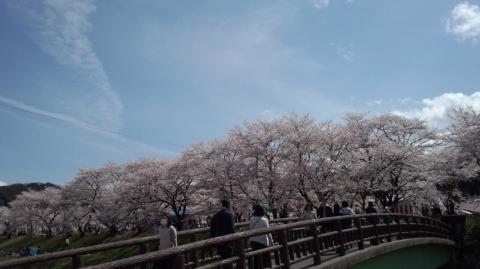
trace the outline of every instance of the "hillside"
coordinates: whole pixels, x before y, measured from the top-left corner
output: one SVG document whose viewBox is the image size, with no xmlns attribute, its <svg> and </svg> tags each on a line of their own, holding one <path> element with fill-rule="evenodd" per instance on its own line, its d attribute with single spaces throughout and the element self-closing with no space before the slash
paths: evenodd
<svg viewBox="0 0 480 269">
<path fill-rule="evenodd" d="M 5 186 L 0 186 L 0 206 L 8 206 L 10 202 L 14 200 L 16 196 L 24 191 L 32 190 L 39 191 L 37 190 L 42 190 L 48 187 L 51 187 L 60 188 L 59 186 L 51 183 L 46 182 L 48 183 L 41 183 L 13 184 Z"/>
</svg>

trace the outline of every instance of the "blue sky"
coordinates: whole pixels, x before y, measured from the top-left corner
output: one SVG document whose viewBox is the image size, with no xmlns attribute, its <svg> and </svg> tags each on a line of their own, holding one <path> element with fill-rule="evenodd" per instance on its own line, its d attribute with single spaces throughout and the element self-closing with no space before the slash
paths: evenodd
<svg viewBox="0 0 480 269">
<path fill-rule="evenodd" d="M 480 44 L 480 1 L 373 1 L 369 0 L 239 1 L 115 1 L 8 0 L 0 2 L 0 184 L 21 182 L 46 181 L 62 184 L 73 177 L 78 168 L 96 167 L 108 162 L 123 162 L 143 156 L 172 157 L 190 144 L 224 136 L 230 128 L 249 120 L 276 117 L 289 112 L 307 113 L 319 120 L 339 120 L 346 112 L 367 112 L 372 114 L 391 112 L 424 119 L 435 125 L 444 120 L 446 110 L 453 105 L 469 105 L 480 110 Z"/>
</svg>

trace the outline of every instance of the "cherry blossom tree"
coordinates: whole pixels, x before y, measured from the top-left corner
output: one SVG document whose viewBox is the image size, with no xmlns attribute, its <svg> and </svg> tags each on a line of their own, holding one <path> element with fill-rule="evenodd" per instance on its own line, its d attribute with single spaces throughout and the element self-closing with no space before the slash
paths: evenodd
<svg viewBox="0 0 480 269">
<path fill-rule="evenodd" d="M 29 233 L 34 235 L 34 224 L 41 229 L 45 228 L 47 232 L 47 236 L 52 236 L 52 229 L 56 224 L 55 222 L 61 212 L 61 190 L 59 189 L 50 187 L 40 191 L 26 191 L 21 194 L 10 204 L 12 209 L 28 226 Z"/>
<path fill-rule="evenodd" d="M 196 173 L 197 169 L 192 169 L 192 163 L 183 156 L 181 158 L 173 160 L 158 160 L 151 158 L 145 158 L 132 162 L 126 164 L 123 189 L 124 196 L 131 201 L 134 209 L 146 212 L 146 208 L 153 208 L 157 212 L 171 210 L 178 219 L 182 217 L 186 212 L 187 206 L 193 205 L 192 197 L 196 190 L 195 186 Z"/>
<path fill-rule="evenodd" d="M 109 163 L 102 167 L 93 169 L 80 169 L 74 179 L 66 185 L 63 194 L 63 200 L 66 206 L 76 210 L 81 209 L 71 218 L 75 218 L 77 226 L 81 234 L 85 234 L 85 229 L 89 228 L 94 223 L 99 223 L 108 228 L 113 233 L 117 230 L 118 218 L 118 214 L 112 214 L 112 212 L 122 212 L 121 206 L 124 203 L 119 203 L 119 197 L 115 195 L 117 189 L 121 183 L 122 167 L 123 166 Z"/>
<path fill-rule="evenodd" d="M 4 235 L 7 235 L 9 239 L 13 231 L 12 232 L 13 228 L 12 225 L 13 225 L 11 217 L 12 213 L 11 209 L 8 207 L 3 206 L 1 207 L 0 208 L 0 220 L 1 218 L 0 227 L 0 233 Z"/>
<path fill-rule="evenodd" d="M 449 150 L 452 155 L 457 166 L 456 174 L 463 179 L 469 179 L 480 180 L 480 113 L 470 108 L 460 108 L 452 110 L 450 114 L 451 120 L 451 124 L 448 128 L 448 134 L 446 137 L 448 144 L 447 150 Z"/>
<path fill-rule="evenodd" d="M 410 200 L 417 206 L 435 206 L 442 202 L 446 204 L 455 196 L 460 197 L 457 186 L 458 180 L 478 181 L 480 177 L 480 115 L 472 110 L 465 109 L 452 111 L 452 123 L 447 132 L 429 129 L 423 121 L 390 114 L 369 117 L 364 114 L 347 114 L 342 122 L 318 122 L 308 115 L 289 114 L 277 119 L 264 119 L 248 122 L 229 131 L 228 135 L 224 138 L 191 145 L 173 159 L 142 158 L 121 164 L 107 164 L 98 168 L 80 169 L 72 180 L 62 189 L 47 189 L 42 192 L 26 192 L 20 195 L 11 203 L 12 209 L 0 209 L 0 216 L 8 216 L 8 223 L 3 223 L 3 230 L 14 230 L 7 227 L 17 227 L 32 233 L 43 228 L 51 234 L 56 226 L 71 226 L 83 235 L 94 225 L 113 233 L 120 229 L 142 228 L 150 216 L 167 212 L 173 214 L 179 221 L 178 228 L 182 228 L 181 218 L 189 211 L 213 213 L 220 199 L 230 199 L 238 221 L 249 212 L 252 203 L 262 203 L 275 217 L 284 216 L 293 211 L 298 213 L 305 203 L 321 203 L 344 200 L 357 201 L 365 206 L 367 198 L 375 198 L 379 204 L 385 207 L 394 207 L 402 200 Z"/>
<path fill-rule="evenodd" d="M 285 141 L 283 131 L 278 120 L 257 120 L 257 121 L 245 124 L 244 126 L 233 129 L 230 134 L 231 139 L 236 140 L 241 150 L 241 159 L 242 164 L 245 168 L 239 186 L 242 192 L 252 201 L 259 203 L 265 203 L 267 207 L 272 213 L 275 218 L 278 217 L 283 202 L 291 198 L 293 193 L 293 188 L 291 188 L 291 182 L 287 176 L 287 145 Z"/>
<path fill-rule="evenodd" d="M 375 117 L 369 119 L 359 114 L 351 114 L 346 117 L 347 126 L 352 138 L 349 148 L 349 162 L 345 166 L 349 172 L 349 178 L 351 182 L 351 191 L 355 190 L 363 206 L 367 197 L 374 196 L 385 207 L 395 206 L 400 200 L 409 199 L 419 187 L 418 183 L 426 180 L 424 170 L 426 159 L 425 155 L 429 150 L 437 145 L 437 138 L 436 133 L 428 128 L 425 123 L 417 119 L 408 119 L 400 116 L 388 114 Z"/>
</svg>

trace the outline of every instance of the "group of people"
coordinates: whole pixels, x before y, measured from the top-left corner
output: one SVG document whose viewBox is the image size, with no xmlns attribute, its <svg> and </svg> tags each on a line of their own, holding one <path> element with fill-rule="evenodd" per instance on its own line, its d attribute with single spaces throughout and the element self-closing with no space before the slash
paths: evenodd
<svg viewBox="0 0 480 269">
<path fill-rule="evenodd" d="M 307 204 L 304 209 L 304 214 L 303 219 L 310 219 L 323 218 L 337 216 L 358 214 L 362 213 L 358 206 L 354 206 L 354 209 L 352 209 L 347 201 L 343 201 L 340 206 L 337 202 L 333 206 L 333 208 L 328 205 L 324 203 L 315 210 L 312 204 Z M 364 211 L 365 214 L 377 213 L 375 206 L 373 201 L 369 201 L 367 206 Z"/>
<path fill-rule="evenodd" d="M 234 222 L 235 224 L 235 216 L 230 209 L 230 202 L 227 200 L 221 200 L 221 209 L 210 219 L 210 236 L 213 237 L 223 236 L 235 233 Z M 354 210 L 350 207 L 348 202 L 344 201 L 340 204 L 334 204 L 333 208 L 324 204 L 315 209 L 312 204 L 307 204 L 304 209 L 303 220 L 348 215 L 358 214 L 362 212 Z M 159 250 L 177 246 L 177 232 L 175 228 L 172 224 L 172 219 L 168 214 L 161 217 L 156 233 L 159 235 Z M 249 229 L 257 229 L 269 227 L 269 222 L 264 208 L 258 204 L 253 205 L 253 212 L 249 222 Z M 253 251 L 268 247 L 274 245 L 272 235 L 268 233 L 249 237 L 249 243 Z M 223 259 L 227 259 L 233 256 L 233 245 L 229 242 L 224 242 L 217 245 L 217 254 Z M 262 268 L 271 266 L 271 258 L 269 253 L 254 257 L 254 268 Z M 154 269 L 166 268 L 173 268 L 173 259 L 169 258 L 156 261 L 154 265 Z M 378 213 L 372 200 L 370 201 L 364 212 L 368 214 L 371 213 Z M 342 222 L 342 226 L 348 227 L 352 225 L 351 219 L 344 222 Z M 224 269 L 232 268 L 232 265 L 225 265 Z M 330 227 L 324 225 L 322 229 L 326 230 Z"/>
<path fill-rule="evenodd" d="M 234 223 L 236 218 L 230 209 L 230 202 L 227 200 L 222 200 L 221 203 L 222 208 L 211 218 L 210 225 L 210 236 L 215 237 L 227 235 L 235 233 Z M 155 226 L 159 239 L 159 250 L 177 246 L 177 230 L 172 224 L 171 216 L 167 215 L 163 215 Z M 249 225 L 249 229 L 256 229 L 269 227 L 269 222 L 265 210 L 261 205 L 255 204 L 253 210 Z M 252 250 L 258 250 L 273 245 L 273 239 L 271 234 L 265 234 L 250 237 L 249 240 Z M 217 247 L 217 254 L 223 259 L 231 258 L 233 254 L 233 246 L 230 242 L 220 243 Z M 268 253 L 254 259 L 254 267 L 259 268 L 270 267 L 271 259 Z M 155 261 L 154 265 L 154 269 L 166 269 L 173 268 L 174 262 L 173 258 L 167 258 Z M 226 268 L 232 268 L 231 264 L 223 267 Z"/>
<path fill-rule="evenodd" d="M 324 203 L 315 210 L 312 204 L 308 204 L 304 207 L 303 220 L 322 218 L 338 216 L 342 216 L 358 214 L 362 213 L 358 206 L 354 206 L 355 209 L 352 209 L 347 201 L 343 201 L 340 206 L 337 202 L 333 206 L 333 208 L 328 205 Z M 373 201 L 369 201 L 367 206 L 363 212 L 367 214 L 377 213 L 377 209 L 376 209 Z M 348 227 L 352 225 L 351 220 L 347 220 L 342 222 L 342 227 Z M 328 225 L 323 227 L 324 231 L 326 226 L 328 230 Z"/>
<path fill-rule="evenodd" d="M 234 224 L 234 216 L 230 210 L 230 202 L 227 200 L 221 200 L 222 209 L 214 215 L 211 221 L 210 232 L 211 237 L 223 236 L 235 233 Z M 264 208 L 258 204 L 253 205 L 253 212 L 249 224 L 249 229 L 257 229 L 269 227 L 269 222 Z M 268 234 L 263 234 L 250 237 L 249 240 L 250 245 L 253 251 L 265 248 L 273 245 L 273 240 L 272 236 L 269 232 Z M 217 251 L 222 259 L 227 259 L 233 255 L 233 246 L 229 242 L 218 244 Z M 271 260 L 269 252 L 262 255 L 254 257 L 254 268 L 262 268 L 271 266 Z M 223 267 L 226 268 L 232 268 L 231 264 Z"/>
</svg>

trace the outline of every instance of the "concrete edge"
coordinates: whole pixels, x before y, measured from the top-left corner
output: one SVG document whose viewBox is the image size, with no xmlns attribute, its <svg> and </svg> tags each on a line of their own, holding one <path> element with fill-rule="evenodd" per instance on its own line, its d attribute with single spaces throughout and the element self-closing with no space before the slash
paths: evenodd
<svg viewBox="0 0 480 269">
<path fill-rule="evenodd" d="M 316 269 L 345 269 L 368 260 L 400 249 L 416 246 L 423 245 L 445 245 L 455 247 L 455 243 L 451 240 L 438 238 L 413 238 L 409 239 L 404 239 L 366 248 L 362 250 L 355 251 L 344 256 L 334 258 L 316 266 L 310 267 Z"/>
</svg>

